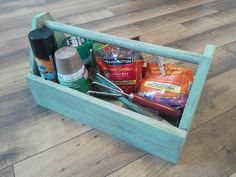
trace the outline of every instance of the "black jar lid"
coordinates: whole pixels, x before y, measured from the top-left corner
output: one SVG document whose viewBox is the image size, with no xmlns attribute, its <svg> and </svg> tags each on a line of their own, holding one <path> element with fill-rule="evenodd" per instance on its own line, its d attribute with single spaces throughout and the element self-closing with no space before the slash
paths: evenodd
<svg viewBox="0 0 236 177">
<path fill-rule="evenodd" d="M 47 28 L 39 28 L 41 29 L 36 29 L 32 31 L 28 34 L 29 42 L 30 40 L 31 47 L 35 56 L 36 57 L 43 60 L 49 60 L 49 56 L 51 55 L 53 56 L 58 47 L 57 46 L 55 38 L 54 33 L 53 31 Z"/>
</svg>

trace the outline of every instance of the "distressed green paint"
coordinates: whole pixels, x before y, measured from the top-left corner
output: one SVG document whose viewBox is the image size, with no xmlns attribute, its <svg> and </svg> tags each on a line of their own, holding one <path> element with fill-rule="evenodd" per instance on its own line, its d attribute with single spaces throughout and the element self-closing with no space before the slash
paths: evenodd
<svg viewBox="0 0 236 177">
<path fill-rule="evenodd" d="M 43 12 L 43 13 L 37 15 L 33 17 L 32 22 L 32 28 L 31 28 L 32 30 L 44 27 L 45 25 L 46 27 L 46 21 L 51 20 L 49 21 L 54 21 L 51 15 L 47 12 Z M 61 32 L 54 32 L 55 37 L 57 41 L 57 43 L 59 47 L 62 46 L 62 43 L 65 38 L 65 35 Z"/>
<path fill-rule="evenodd" d="M 97 129 L 103 132 L 125 141 L 143 150 L 174 163 L 176 162 L 182 149 L 186 135 L 186 132 L 173 126 L 163 123 L 142 115 L 99 99 L 60 85 L 53 82 L 41 79 L 39 76 L 28 74 L 27 78 L 29 86 L 37 104 L 50 109 L 54 111 Z"/>
<path fill-rule="evenodd" d="M 46 22 L 46 26 L 51 29 L 58 31 L 67 33 L 72 35 L 76 35 L 87 38 L 91 40 L 98 41 L 100 42 L 113 44 L 122 47 L 137 50 L 142 52 L 165 57 L 172 58 L 196 64 L 200 63 L 201 59 L 202 59 L 202 55 L 199 54 L 178 49 L 171 48 L 152 44 L 140 41 L 133 40 L 111 35 L 98 32 L 96 32 L 81 28 L 56 22 L 50 21 L 51 20 L 47 21 Z"/>
<path fill-rule="evenodd" d="M 97 129 L 127 142 L 128 143 L 171 162 L 176 162 L 182 150 L 188 132 L 191 126 L 192 121 L 207 75 L 215 50 L 215 46 L 211 45 L 207 45 L 203 54 L 200 54 L 182 50 L 131 40 L 109 35 L 55 22 L 53 20 L 49 13 L 41 13 L 33 18 L 32 25 L 32 29 L 35 29 L 44 26 L 56 31 L 61 32 L 56 34 L 56 39 L 59 43 L 63 40 L 64 36 L 63 32 L 72 35 L 76 35 L 97 41 L 114 44 L 123 47 L 141 51 L 143 52 L 197 64 L 198 64 L 198 67 L 192 87 L 180 124 L 178 128 L 172 126 L 137 113 L 125 109 L 104 101 L 76 91 L 52 82 L 44 80 L 36 75 L 38 74 L 36 64 L 32 52 L 30 55 L 30 68 L 27 77 L 28 84 L 37 104 L 62 114 L 75 120 L 79 121 Z"/>
<path fill-rule="evenodd" d="M 186 130 L 188 130 L 191 128 L 191 124 L 200 98 L 201 94 L 209 69 L 215 50 L 215 46 L 211 45 L 207 45 L 203 54 L 202 60 L 201 61 L 197 69 L 189 96 L 183 113 L 179 126 L 179 128 Z"/>
</svg>

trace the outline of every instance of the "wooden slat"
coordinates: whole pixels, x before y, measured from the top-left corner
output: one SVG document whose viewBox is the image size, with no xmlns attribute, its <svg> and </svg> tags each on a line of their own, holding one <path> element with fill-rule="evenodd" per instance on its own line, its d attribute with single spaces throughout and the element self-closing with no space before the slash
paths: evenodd
<svg viewBox="0 0 236 177">
<path fill-rule="evenodd" d="M 126 25 L 118 27 L 114 27 L 110 29 L 105 30 L 108 31 L 118 31 L 125 28 L 136 27 L 142 29 L 145 33 L 149 31 L 154 31 L 154 30 L 169 26 L 176 24 L 182 23 L 184 22 L 198 18 L 212 14 L 219 12 L 218 11 L 214 9 L 204 7 L 204 5 L 200 5 L 198 6 L 194 6 L 190 8 L 180 10 L 161 15 L 153 18 L 151 18 L 134 23 L 130 23 Z M 84 27 L 87 27 L 86 23 Z M 96 28 L 92 28 L 95 29 L 96 31 Z M 98 25 L 101 23 L 97 24 Z"/>
<path fill-rule="evenodd" d="M 210 68 L 207 79 L 212 79 L 212 78 L 224 73 L 228 71 L 236 68 L 235 52 L 234 47 L 235 49 L 236 43 L 234 42 L 230 43 L 229 43 L 217 48 L 216 53 L 212 62 L 211 68 Z M 196 70 L 196 66 L 194 65 L 182 62 L 174 63 L 177 65 L 189 67 L 193 69 L 194 70 Z"/>
<path fill-rule="evenodd" d="M 208 71 L 209 69 L 214 56 L 215 50 L 216 49 L 215 46 L 211 45 L 207 45 L 203 53 L 203 54 L 206 58 L 202 60 L 200 64 L 198 66 L 197 70 L 195 74 L 193 83 L 190 91 L 188 97 L 183 114 L 180 121 L 179 128 L 189 131 L 191 127 L 192 121 L 194 117 L 195 111 L 197 108 L 199 100 L 200 99 L 204 84 L 207 77 Z"/>
<path fill-rule="evenodd" d="M 108 30 L 108 32 L 112 32 L 113 34 L 117 33 L 121 33 L 123 29 L 137 28 L 141 31 L 143 31 L 139 33 L 145 34 L 142 36 L 142 40 L 153 43 L 162 44 L 167 44 L 173 42 L 177 40 L 198 34 L 219 27 L 223 26 L 230 23 L 235 22 L 236 9 L 232 7 L 230 8 L 224 9 L 224 11 L 220 11 L 213 14 L 190 20 L 191 16 L 187 15 L 186 16 L 182 15 L 187 19 L 176 18 L 176 13 L 181 14 L 182 12 L 173 13 L 173 17 L 171 17 L 169 13 L 167 19 L 169 20 L 165 22 L 165 16 L 158 21 L 154 21 L 152 26 L 151 23 L 145 26 L 144 24 L 147 23 L 147 20 L 142 22 L 144 26 L 144 30 L 140 30 L 140 27 L 143 28 L 137 23 L 131 24 L 116 28 Z M 186 29 L 178 23 L 182 24 L 189 29 Z M 158 26 L 154 28 L 154 24 L 157 24 Z M 195 15 L 197 13 L 191 13 Z M 149 25 L 151 27 L 145 27 Z M 209 4 L 214 4 L 213 2 Z M 217 3 L 218 7 L 220 5 Z M 192 12 L 192 7 L 191 10 Z"/>
<path fill-rule="evenodd" d="M 236 65 L 235 54 L 229 49 L 233 49 L 235 47 L 235 43 L 231 43 L 221 47 L 217 49 L 216 55 L 212 61 L 212 65 L 210 69 L 207 82 L 205 84 L 203 91 L 193 123 L 192 128 L 196 128 L 202 124 L 212 119 L 216 116 L 221 114 L 225 111 L 231 109 L 235 104 L 234 98 L 236 92 L 234 89 L 234 76 L 236 73 L 235 69 Z M 227 101 L 223 100 L 227 97 Z M 226 51 L 228 47 L 228 51 Z"/>
<path fill-rule="evenodd" d="M 218 11 L 214 9 L 204 8 L 205 7 L 200 5 L 198 6 L 194 6 L 190 8 L 184 9 L 183 7 L 179 6 L 177 11 L 174 7 L 168 7 L 164 6 L 163 10 L 161 10 L 157 7 L 155 7 L 153 11 L 153 9 L 149 9 L 145 10 L 140 13 L 139 12 L 135 12 L 128 14 L 121 15 L 116 17 L 107 19 L 99 20 L 95 22 L 92 24 L 88 23 L 82 24 L 80 26 L 85 28 L 92 29 L 98 31 L 104 31 L 113 28 L 117 28 L 121 26 L 121 28 L 123 28 L 122 26 L 127 25 L 126 28 L 134 24 L 141 28 L 146 28 L 155 27 L 166 26 L 173 21 L 176 23 L 196 18 L 207 15 L 212 14 L 217 12 Z M 168 5 L 172 6 L 174 5 L 170 4 Z M 137 17 L 140 16 L 140 18 Z"/>
<path fill-rule="evenodd" d="M 1 169 L 0 170 L 0 176 L 3 177 L 16 177 L 14 175 L 14 171 L 13 166 L 11 166 Z"/>
<path fill-rule="evenodd" d="M 0 20 L 8 18 L 13 18 L 17 16 L 29 14 L 34 13 L 39 13 L 45 11 L 50 11 L 54 9 L 55 11 L 53 12 L 57 13 L 61 13 L 61 15 L 65 15 L 65 13 L 66 12 L 62 13 L 64 10 L 62 9 L 66 8 L 72 10 L 77 8 L 77 10 L 81 10 L 80 9 L 84 12 L 86 10 L 93 10 L 94 6 L 95 7 L 97 8 L 98 5 L 103 5 L 103 3 L 107 3 L 109 1 L 105 0 L 101 0 L 100 2 L 93 1 L 89 1 L 82 3 L 81 1 L 81 4 L 75 1 L 70 1 L 68 2 L 64 1 L 60 3 L 55 3 L 54 1 L 51 6 L 46 4 L 42 4 L 41 6 L 32 6 L 29 8 L 25 7 L 19 8 L 14 11 L 13 12 L 9 11 L 5 13 L 0 16 Z M 73 14 L 73 12 L 70 12 L 70 14 Z M 91 9 L 89 7 L 90 5 Z M 76 12 L 75 10 L 74 12 Z"/>
<path fill-rule="evenodd" d="M 211 30 L 207 31 L 203 33 L 198 34 L 184 39 L 173 42 L 175 43 L 168 44 L 169 46 L 176 47 L 187 50 L 191 50 L 197 52 L 198 52 L 202 51 L 202 47 L 209 43 L 216 45 L 218 47 L 225 45 L 232 42 L 236 40 L 236 22 L 234 22 L 227 25 Z"/>
<path fill-rule="evenodd" d="M 25 37 L 18 37 L 20 38 L 11 39 L 13 40 L 8 40 L 3 43 L 0 44 L 0 46 L 2 49 L 0 52 L 1 57 L 2 55 L 4 56 L 5 54 L 5 56 L 9 55 L 14 52 L 16 51 L 20 51 L 25 50 L 29 47 L 28 39 Z M 14 46 L 14 50 L 10 47 L 8 46 Z"/>
<path fill-rule="evenodd" d="M 234 172 L 228 177 L 236 177 L 236 172 Z"/>
<path fill-rule="evenodd" d="M 157 29 L 152 29 L 154 30 L 146 29 L 149 31 L 144 31 L 146 32 L 142 35 L 141 40 L 156 44 L 164 45 L 170 43 L 171 43 L 189 36 L 193 35 L 193 32 L 189 30 L 185 27 L 183 25 L 176 23 L 178 24 L 175 24 L 168 26 L 161 27 Z"/>
<path fill-rule="evenodd" d="M 28 67 L 23 65 L 22 67 L 18 66 L 17 68 L 15 67 L 11 68 L 7 68 L 7 69 L 8 70 L 2 69 L 4 74 L 4 71 L 7 71 L 8 75 L 4 76 L 3 75 L 0 77 L 0 81 L 6 83 L 1 85 L 0 86 L 1 91 L 0 96 L 8 95 L 9 94 L 26 89 L 26 85 L 25 76 L 27 73 L 27 68 Z M 19 75 L 15 75 L 15 72 L 19 73 L 17 74 Z"/>
<path fill-rule="evenodd" d="M 109 43 L 115 45 L 125 48 L 131 49 L 150 54 L 157 55 L 165 57 L 177 59 L 178 60 L 196 64 L 199 64 L 204 58 L 204 56 L 198 53 L 194 53 L 190 51 L 178 50 L 180 49 L 175 48 L 171 48 L 163 46 L 150 44 L 151 43 L 147 43 L 140 41 L 122 38 L 117 36 L 115 36 L 86 29 L 65 24 L 48 20 L 45 22 L 47 27 L 58 32 L 65 33 L 67 33 L 71 35 L 77 35 L 93 40 L 105 43 Z M 49 14 L 44 13 L 39 15 L 39 17 L 43 19 L 44 17 L 48 15 Z M 30 63 L 32 63 L 32 57 L 30 57 Z M 31 65 L 30 67 L 30 71 L 32 69 Z"/>
<path fill-rule="evenodd" d="M 1 125 L 0 126 L 2 127 L 4 123 L 4 116 L 12 113 L 16 113 L 14 114 L 17 115 L 17 112 L 21 112 L 19 111 L 24 110 L 30 109 L 29 110 L 34 107 L 35 107 L 35 104 L 30 92 L 28 89 L 25 89 L 14 93 L 2 96 L 0 96 L 1 103 L 0 106 Z M 10 119 L 8 115 L 5 120 L 11 120 L 11 117 Z M 14 120 L 17 118 L 13 118 L 13 122 L 18 120 Z M 41 111 L 40 108 L 39 111 Z M 11 109 L 8 109 L 9 108 Z"/>
<path fill-rule="evenodd" d="M 235 57 L 236 51 L 236 41 L 231 43 L 230 43 L 222 47 L 226 50 L 224 51 L 226 51 L 230 53 L 233 53 Z"/>
<path fill-rule="evenodd" d="M 26 88 L 24 77 L 25 73 L 21 74 L 16 69 L 11 72 L 11 77 L 6 77 L 7 78 L 1 76 L 1 82 L 6 84 L 1 84 L 1 94 L 5 93 L 4 96 L 0 96 L 0 134 L 5 136 L 0 137 L 1 144 L 0 153 L 0 169 L 12 164 L 18 161 L 22 160 L 47 149 L 55 145 L 74 137 L 91 129 L 91 128 L 84 126 L 80 124 L 76 124 L 70 121 L 64 120 L 64 117 L 58 115 L 54 113 L 50 112 L 43 108 L 36 106 L 29 90 L 21 90 Z M 24 81 L 23 86 L 20 88 L 19 81 Z M 17 71 L 20 77 L 18 78 L 13 74 Z M 51 138 L 47 137 L 48 134 L 50 134 Z M 6 76 L 10 76 L 9 72 Z M 11 82 L 15 84 L 11 86 Z M 13 76 L 15 80 L 11 79 Z M 40 133 L 40 137 L 36 137 L 39 135 Z M 19 89 L 21 91 L 16 91 Z"/>
<path fill-rule="evenodd" d="M 40 5 L 45 4 L 45 0 L 37 0 L 36 2 L 34 1 L 25 0 L 21 0 L 21 3 L 20 3 L 16 0 L 6 0 L 5 3 L 1 3 L 0 6 L 2 8 L 7 8 L 12 7 L 13 9 L 13 7 L 17 8 L 22 7 L 30 7 L 36 5 Z M 5 0 L 0 1 L 2 2 Z M 48 4 L 50 4 L 49 2 Z"/>
<path fill-rule="evenodd" d="M 236 68 L 236 64 L 235 55 L 233 52 L 229 51 L 227 51 L 227 47 L 231 47 L 236 46 L 236 43 L 230 43 L 218 48 L 220 47 L 218 47 L 211 67 L 208 75 L 208 79 L 210 79 L 226 72 L 235 68 Z"/>
<path fill-rule="evenodd" d="M 155 19 L 156 20 L 153 19 L 150 24 L 148 22 L 151 20 L 146 20 L 148 21 L 142 24 L 145 29 L 150 29 L 155 30 L 157 24 L 158 29 L 159 28 L 164 25 L 165 26 L 170 23 L 173 22 L 175 23 L 190 20 L 194 18 L 198 18 L 199 16 L 203 16 L 212 13 L 216 12 L 215 10 L 209 11 L 209 8 L 205 13 L 203 8 L 201 6 L 197 6 L 183 11 L 174 13 L 168 14 L 165 16 Z M 16 50 L 20 50 L 25 49 L 24 46 L 28 45 L 28 41 L 24 38 L 23 37 L 12 41 L 7 41 L 1 46 L 3 50 L 1 50 L 2 53 L 6 55 L 12 52 L 12 50 L 9 50 L 8 45 L 12 45 L 13 42 L 18 44 L 15 49 Z M 119 25 L 124 21 L 122 16 L 118 16 L 118 17 L 111 18 L 104 20 L 105 23 L 109 23 L 110 25 L 114 25 L 115 22 L 119 23 Z M 104 24 L 99 21 L 99 23 L 88 23 L 92 29 L 99 30 L 97 28 L 99 25 L 104 26 L 107 28 L 110 26 L 108 24 Z M 139 21 L 141 17 L 138 16 L 137 15 L 138 12 L 136 12 L 130 16 L 128 17 L 130 18 L 124 18 L 128 20 L 128 24 L 132 22 L 132 18 L 137 18 L 139 17 Z M 6 35 L 6 38 L 12 38 L 11 35 Z M 80 26 L 89 27 L 85 24 L 84 24 Z M 157 14 L 155 13 L 157 12 L 153 13 L 149 10 L 151 12 L 150 15 Z M 193 13 L 189 15 L 190 10 Z M 23 26 L 24 30 L 23 31 L 28 29 L 24 27 Z M 149 37 L 149 38 L 154 39 L 153 37 Z M 148 23 L 149 24 L 145 25 L 144 24 L 146 23 Z M 143 14 L 146 16 L 146 13 Z M 20 21 L 22 20 L 18 20 L 16 21 Z M 155 24 L 153 25 L 155 26 L 151 25 L 151 24 Z M 18 36 L 21 36 L 18 34 L 17 32 Z M 22 34 L 20 35 L 24 35 L 26 34 Z M 151 28 L 149 27 L 148 26 L 151 26 Z M 160 13 L 159 10 L 158 13 Z M 196 11 L 195 13 L 193 12 Z M 78 21 L 79 23 L 79 18 Z M 4 32 L 7 33 L 9 32 Z M 154 41 L 149 41 L 152 42 Z"/>
<path fill-rule="evenodd" d="M 35 156 L 19 163 L 14 166 L 16 175 L 18 177 L 31 177 L 35 176 L 40 177 L 70 176 L 85 177 L 85 176 L 100 177 L 104 176 L 109 173 L 135 160 L 143 155 L 144 153 L 124 143 L 114 139 L 104 134 L 100 133 L 96 131 L 92 131 L 76 138 Z M 27 168 L 28 170 L 24 170 Z"/>
<path fill-rule="evenodd" d="M 230 0 L 220 1 L 217 0 L 215 3 L 207 4 L 207 6 L 218 10 L 223 12 L 224 11 L 228 10 L 226 9 L 235 8 L 236 6 L 235 2 L 234 0 Z"/>
<path fill-rule="evenodd" d="M 236 95 L 236 92 L 234 84 L 236 69 L 233 69 L 212 79 L 208 80 L 206 84 L 205 85 L 195 117 L 192 128 L 196 128 L 197 126 L 206 122 L 230 109 L 236 105 L 235 99 L 234 99 Z"/>
<path fill-rule="evenodd" d="M 233 159 L 233 155 L 223 148 L 213 155 L 217 157 L 224 157 L 223 160 L 211 157 L 205 147 L 205 142 L 211 139 L 216 147 L 220 147 L 217 142 L 223 142 L 215 137 L 215 131 L 222 128 L 227 129 L 229 125 L 221 124 L 224 122 L 220 115 L 235 106 L 234 84 L 235 68 L 235 41 L 234 28 L 224 26 L 236 22 L 236 4 L 234 0 L 217 0 L 211 1 L 195 0 L 157 1 L 151 0 L 143 1 L 139 0 L 131 1 L 103 1 L 82 0 L 78 1 L 52 0 L 23 0 L 19 2 L 15 0 L 1 0 L 0 5 L 0 34 L 2 41 L 0 55 L 0 103 L 0 126 L 1 140 L 0 151 L 2 168 L 9 169 L 7 166 L 25 159 L 34 159 L 34 155 L 38 153 L 37 158 L 42 151 L 47 152 L 48 148 L 55 149 L 61 143 L 69 140 L 81 126 L 73 126 L 71 121 L 65 124 L 61 117 L 35 105 L 24 80 L 24 75 L 27 71 L 28 59 L 28 42 L 25 37 L 30 25 L 32 16 L 39 12 L 49 10 L 58 21 L 81 25 L 82 23 L 92 29 L 103 29 L 107 32 L 127 38 L 140 35 L 142 40 L 160 44 L 175 45 L 184 48 L 188 45 L 190 50 L 202 51 L 204 44 L 212 41 L 219 45 L 209 73 L 208 77 L 193 125 L 193 132 L 200 129 L 192 138 L 191 133 L 179 165 L 175 168 L 164 161 L 149 155 L 141 157 L 140 153 L 132 153 L 132 158 L 116 155 L 131 148 L 130 146 L 121 150 L 110 141 L 110 137 L 106 136 L 96 141 L 96 145 L 102 149 L 103 155 L 91 153 L 92 160 L 99 163 L 108 155 L 113 157 L 110 162 L 106 157 L 105 167 L 101 166 L 92 171 L 90 176 L 106 176 L 121 167 L 121 172 L 113 173 L 114 176 L 155 176 L 194 176 L 197 169 L 201 169 L 206 174 L 198 173 L 203 176 L 215 176 L 216 171 L 223 176 L 228 176 L 233 174 L 235 170 L 230 172 L 233 163 L 229 159 Z M 63 172 L 63 176 L 79 176 L 81 169 L 86 174 L 90 172 L 90 167 L 78 166 Z M 220 139 L 226 139 L 229 146 L 235 140 L 229 131 L 221 131 Z M 145 12 L 151 12 L 151 8 L 159 8 L 159 12 L 153 12 L 158 16 L 151 18 L 145 17 Z M 113 154 L 107 154 L 106 146 L 102 146 L 100 142 L 113 144 Z M 59 170 L 61 165 L 55 165 L 50 176 L 56 176 L 57 166 Z M 130 18 L 130 22 L 126 19 L 124 25 L 119 27 L 119 22 L 124 20 L 118 16 Z M 65 166 L 78 160 L 73 158 L 64 162 Z M 132 14 L 140 15 L 141 19 L 133 18 Z M 214 126 L 207 126 L 214 119 Z M 145 55 L 145 59 L 153 60 L 153 58 Z M 58 153 L 49 157 L 55 159 Z M 201 141 L 206 133 L 208 138 Z M 139 158 L 138 163 L 130 163 Z M 112 161 L 118 162 L 114 168 Z M 94 147 L 92 142 L 92 146 L 88 145 L 86 149 Z M 43 162 L 35 164 L 42 167 Z M 35 137 L 39 138 L 39 143 L 36 142 Z M 64 149 L 71 148 L 65 144 Z M 91 164 L 89 158 L 84 158 Z M 181 169 L 185 170 L 187 174 L 183 173 Z M 217 164 L 222 161 L 222 166 Z M 110 166 L 113 170 L 107 170 Z M 42 132 L 46 129 L 51 131 Z M 1 151 L 2 147 L 7 150 Z M 48 137 L 53 140 L 49 142 Z M 217 130 L 213 128 L 217 125 Z M 85 141 L 90 139 L 85 137 Z M 125 166 L 124 171 L 121 166 Z M 221 32 L 216 30 L 220 28 Z M 61 141 L 57 140 L 58 136 Z M 215 121 L 219 119 L 223 121 Z M 232 148 L 228 148 L 233 152 Z"/>
<path fill-rule="evenodd" d="M 171 167 L 171 164 L 170 164 L 155 157 L 147 154 L 147 155 L 144 156 L 135 161 L 120 169 L 108 175 L 107 177 L 138 177 L 136 176 L 143 177 L 147 176 L 150 177 L 154 177 L 161 176 L 161 174 L 166 168 Z"/>
<path fill-rule="evenodd" d="M 141 11 L 138 9 L 147 10 L 152 8 L 155 7 L 153 6 L 158 7 L 170 6 L 174 8 L 178 7 L 173 3 L 172 2 L 173 6 L 169 3 L 168 4 L 168 0 L 150 0 L 147 2 L 145 2 L 141 0 L 136 0 L 134 1 L 126 1 L 126 2 L 115 5 L 108 7 L 109 11 L 110 10 L 118 16 L 120 15 L 127 14 L 134 12 Z"/>
<path fill-rule="evenodd" d="M 65 18 L 62 20 L 66 20 L 66 23 L 71 24 L 80 24 L 88 22 L 90 22 L 106 18 L 114 16 L 114 13 L 111 11 L 107 9 L 98 9 L 98 10 L 86 13 L 76 15 L 67 17 L 63 17 Z"/>
<path fill-rule="evenodd" d="M 27 74 L 27 79 L 29 86 L 37 104 L 50 109 L 85 124 L 95 128 L 110 135 L 125 141 L 128 143 L 155 155 L 172 162 L 176 162 L 184 142 L 186 136 L 186 132 L 173 126 L 166 124 L 128 110 L 87 95 L 68 88 L 66 88 L 52 82 L 44 80 L 31 74 Z M 45 90 L 42 94 L 41 90 Z M 153 141 L 154 138 L 157 141 Z"/>
<path fill-rule="evenodd" d="M 34 101 L 28 89 L 16 93 L 0 97 L 0 135 L 1 133 L 0 140 L 1 144 L 0 153 L 0 169 L 6 167 L 31 156 L 54 146 L 77 136 L 92 129 L 88 127 L 78 123 L 67 120 L 62 116 L 55 113 L 50 112 L 44 108 L 39 107 L 35 105 Z"/>
<path fill-rule="evenodd" d="M 161 176 L 165 177 L 180 176 L 189 176 L 193 177 L 206 176 L 212 176 L 217 177 L 228 176 L 235 171 L 236 163 L 235 146 L 236 138 L 234 135 L 236 131 L 236 126 L 235 128 L 236 120 L 235 116 L 236 112 L 236 108 L 234 107 L 229 111 L 223 114 L 218 118 L 191 132 L 190 133 L 182 156 L 178 164 L 174 166 L 168 165 L 163 161 L 159 161 L 154 157 L 150 155 L 147 155 L 141 158 L 119 170 L 109 175 L 108 177 L 116 177 L 120 176 L 124 177 L 141 176 L 147 176 L 152 177 Z M 225 134 L 230 135 L 225 137 Z"/>
<path fill-rule="evenodd" d="M 235 16 L 236 18 L 236 8 L 232 8 L 224 11 L 220 11 L 214 14 L 199 18 L 182 23 L 182 25 L 183 25 L 192 31 L 193 31 L 196 33 L 201 33 L 206 31 L 211 30 L 215 28 L 220 27 L 225 25 L 236 21 Z"/>
<path fill-rule="evenodd" d="M 185 149 L 182 153 L 185 153 L 180 160 L 180 164 L 174 167 L 171 167 L 161 174 L 164 176 L 172 176 L 175 174 L 182 176 L 211 176 L 218 177 L 227 176 L 232 173 L 235 169 L 236 165 L 235 164 L 236 160 L 235 151 L 235 147 L 236 137 L 232 135 L 236 132 L 235 126 L 236 122 L 235 116 L 236 112 L 235 106 L 234 108 L 218 117 L 217 119 L 212 121 L 196 130 L 191 133 L 186 144 Z M 230 135 L 225 137 L 225 134 Z"/>
<path fill-rule="evenodd" d="M 68 120 L 61 116 L 57 114 L 49 112 L 42 112 L 42 109 L 29 107 L 24 109 L 25 108 L 18 109 L 18 112 L 12 113 L 5 115 L 1 118 L 1 125 L 0 132 L 2 136 L 0 136 L 1 145 L 0 152 L 0 169 L 15 163 L 23 160 L 48 149 L 77 136 L 87 131 L 91 130 L 91 128 L 82 125 Z"/>
<path fill-rule="evenodd" d="M 0 19 L 0 22 L 5 24 L 4 25 L 0 30 L 1 31 L 10 30 L 8 29 L 17 28 L 21 27 L 20 28 L 25 25 L 28 26 L 30 25 L 32 16 L 45 11 L 50 11 L 53 15 L 54 18 L 58 20 L 62 20 L 68 18 L 72 18 L 81 14 L 83 17 L 83 14 L 88 14 L 91 12 L 98 10 L 104 9 L 108 6 L 110 6 L 118 4 L 122 2 L 122 0 L 116 1 L 101 0 L 99 1 L 86 1 L 84 2 L 80 1 L 80 3 L 73 1 L 68 1 L 70 2 L 63 1 L 59 4 L 56 0 L 54 3 L 47 3 L 40 5 L 42 6 L 38 6 L 24 7 L 28 10 L 24 10 L 24 8 L 19 8 L 18 6 L 17 10 L 13 12 L 15 13 L 9 13 L 9 10 L 8 12 L 3 14 Z M 63 9 L 67 9 L 66 11 Z"/>
</svg>

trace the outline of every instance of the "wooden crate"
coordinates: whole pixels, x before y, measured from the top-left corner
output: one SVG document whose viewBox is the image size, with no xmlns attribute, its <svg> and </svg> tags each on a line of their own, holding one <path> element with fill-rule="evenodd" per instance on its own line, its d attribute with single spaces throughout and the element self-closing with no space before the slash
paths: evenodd
<svg viewBox="0 0 236 177">
<path fill-rule="evenodd" d="M 122 38 L 106 34 L 91 31 L 77 27 L 54 22 L 49 13 L 41 13 L 32 18 L 32 30 L 38 28 L 45 26 L 55 31 L 55 35 L 57 42 L 61 43 L 64 38 L 64 33 L 81 36 L 93 40 L 113 44 L 122 47 L 132 49 L 151 54 L 166 57 L 191 63 L 198 65 L 193 84 L 188 98 L 187 103 L 178 128 L 173 126 L 134 112 L 99 99 L 60 85 L 50 81 L 42 79 L 39 75 L 32 51 L 30 51 L 30 63 L 29 72 L 26 77 L 28 85 L 35 100 L 38 105 L 42 106 L 97 129 L 114 137 L 121 139 L 130 144 L 156 156 L 160 157 L 173 163 L 176 163 L 181 153 L 189 130 L 191 126 L 192 121 L 200 96 L 215 50 L 214 46 L 208 44 L 202 54 L 195 53 L 146 43 Z"/>
</svg>

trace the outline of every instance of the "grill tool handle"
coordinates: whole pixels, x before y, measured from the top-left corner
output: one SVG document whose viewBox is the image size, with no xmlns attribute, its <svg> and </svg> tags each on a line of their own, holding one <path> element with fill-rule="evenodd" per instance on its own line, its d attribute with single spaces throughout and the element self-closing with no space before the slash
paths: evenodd
<svg viewBox="0 0 236 177">
<path fill-rule="evenodd" d="M 137 103 L 150 108 L 159 112 L 160 113 L 165 115 L 169 117 L 175 118 L 179 118 L 180 116 L 180 111 L 177 110 L 167 105 L 154 101 L 149 100 L 140 96 L 136 94 L 130 94 L 129 99 L 133 101 L 131 102 Z"/>
</svg>

